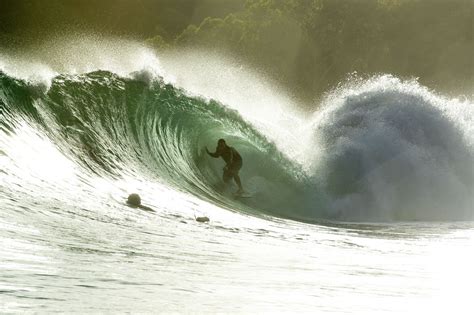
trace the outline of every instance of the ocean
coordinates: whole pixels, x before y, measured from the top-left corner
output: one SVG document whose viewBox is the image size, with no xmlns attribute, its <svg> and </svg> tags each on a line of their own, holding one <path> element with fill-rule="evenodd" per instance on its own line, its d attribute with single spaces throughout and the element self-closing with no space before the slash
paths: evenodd
<svg viewBox="0 0 474 315">
<path fill-rule="evenodd" d="M 84 55 L 62 50 L 55 63 L 0 53 L 0 313 L 178 313 L 445 314 L 470 314 L 474 263 L 474 107 L 470 99 L 445 95 L 421 85 L 414 79 L 402 79 L 389 74 L 350 78 L 304 109 L 279 86 L 238 62 L 210 54 L 195 52 L 157 54 L 137 44 L 121 43 L 119 49 L 92 47 Z M 251 198 L 234 198 L 235 185 L 222 186 L 223 160 L 209 158 L 204 147 L 213 151 L 220 137 L 238 150 L 243 158 L 242 181 Z M 155 210 L 150 212 L 127 206 L 126 199 L 131 192 L 140 194 L 143 204 Z M 201 215 L 211 219 L 207 223 L 195 221 Z"/>
</svg>

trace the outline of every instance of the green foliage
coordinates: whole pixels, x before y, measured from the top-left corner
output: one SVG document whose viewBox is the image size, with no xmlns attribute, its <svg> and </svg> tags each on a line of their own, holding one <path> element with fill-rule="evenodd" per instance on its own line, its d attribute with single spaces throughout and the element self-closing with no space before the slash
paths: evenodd
<svg viewBox="0 0 474 315">
<path fill-rule="evenodd" d="M 127 35 L 137 38 L 145 38 L 159 35 L 168 40 L 177 36 L 190 24 L 201 21 L 208 16 L 224 16 L 243 7 L 243 0 L 125 0 L 0 0 L 0 35 L 4 35 L 40 37 L 38 40 L 46 38 L 53 33 L 68 31 L 79 32 L 93 32 L 109 34 Z"/>
<path fill-rule="evenodd" d="M 143 40 L 147 38 L 146 44 L 157 49 L 162 49 L 198 46 L 213 50 L 217 48 L 233 54 L 277 79 L 305 98 L 312 99 L 344 79 L 348 74 L 356 71 L 361 74 L 390 73 L 404 77 L 419 77 L 423 84 L 453 92 L 472 93 L 474 68 L 473 63 L 473 0 L 133 0 L 0 0 L 0 46 L 7 48 L 21 45 L 24 39 L 41 42 L 58 33 L 67 36 L 69 31 L 91 31 L 95 33 L 124 35 Z"/>
<path fill-rule="evenodd" d="M 175 47 L 187 46 L 220 47 L 257 66 L 308 98 L 312 98 L 344 79 L 348 73 L 356 72 L 363 74 L 390 73 L 405 77 L 419 77 L 422 83 L 438 88 L 469 91 L 472 87 L 473 77 L 472 4 L 471 0 L 363 0 L 359 1 L 337 0 L 248 0 L 243 10 L 230 14 L 224 18 L 205 18 L 198 26 L 190 25 L 172 42 Z"/>
</svg>

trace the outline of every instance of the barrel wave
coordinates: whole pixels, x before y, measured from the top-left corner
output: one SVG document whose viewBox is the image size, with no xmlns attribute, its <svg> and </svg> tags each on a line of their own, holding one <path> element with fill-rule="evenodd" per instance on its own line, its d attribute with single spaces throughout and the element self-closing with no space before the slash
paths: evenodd
<svg viewBox="0 0 474 315">
<path fill-rule="evenodd" d="M 353 221 L 472 220 L 474 216 L 472 192 L 474 188 L 473 107 L 469 101 L 459 101 L 438 96 L 413 82 L 405 82 L 389 76 L 381 76 L 345 85 L 328 94 L 319 110 L 305 120 L 304 133 L 311 136 L 300 137 L 298 158 L 294 158 L 281 139 L 256 125 L 225 103 L 196 96 L 160 78 L 150 79 L 144 72 L 136 72 L 127 78 L 108 71 L 96 71 L 83 74 L 67 74 L 54 76 L 48 89 L 0 72 L 0 152 L 2 159 L 2 176 L 10 194 L 16 194 L 14 184 L 38 175 L 40 181 L 47 182 L 49 177 L 44 174 L 28 174 L 28 169 L 21 172 L 22 162 L 16 151 L 16 142 L 30 132 L 42 139 L 45 145 L 26 141 L 26 146 L 37 146 L 36 150 L 56 150 L 66 165 L 71 165 L 86 185 L 91 177 L 111 180 L 130 177 L 163 184 L 186 194 L 191 194 L 225 209 L 257 215 L 268 215 L 313 222 L 329 221 Z M 213 150 L 218 138 L 224 138 L 243 155 L 244 165 L 241 174 L 244 185 L 254 196 L 248 199 L 233 199 L 231 191 L 221 190 L 222 161 L 211 159 L 205 154 L 204 146 Z M 21 158 L 36 159 L 35 154 Z M 51 155 L 51 163 L 55 163 L 56 155 Z M 284 130 L 288 125 L 275 126 Z"/>
<path fill-rule="evenodd" d="M 146 81 L 137 73 L 138 79 L 126 79 L 109 72 L 99 71 L 81 75 L 55 77 L 46 94 L 33 86 L 2 74 L 2 137 L 7 137 L 19 127 L 26 124 L 41 133 L 56 147 L 86 174 L 110 178 L 119 178 L 125 175 L 160 182 L 230 209 L 258 212 L 262 211 L 291 216 L 283 210 L 297 207 L 299 198 L 307 187 L 307 178 L 299 166 L 285 157 L 276 147 L 254 128 L 243 120 L 236 111 L 227 108 L 218 102 L 187 96 L 185 92 L 159 80 Z M 250 189 L 259 188 L 255 198 L 244 203 L 235 201 L 230 191 L 221 191 L 222 161 L 213 161 L 205 154 L 204 147 L 214 148 L 217 139 L 223 137 L 237 147 L 244 157 L 245 165 L 242 175 L 246 180 L 246 186 Z M 27 158 L 35 159 L 35 155 Z"/>
</svg>

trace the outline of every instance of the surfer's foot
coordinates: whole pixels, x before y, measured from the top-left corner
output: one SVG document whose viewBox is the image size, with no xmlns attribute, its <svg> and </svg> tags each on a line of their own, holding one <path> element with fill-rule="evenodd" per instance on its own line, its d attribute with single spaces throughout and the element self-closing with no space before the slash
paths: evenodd
<svg viewBox="0 0 474 315">
<path fill-rule="evenodd" d="M 238 195 L 245 193 L 244 192 L 244 190 L 240 188 L 240 190 L 239 188 L 235 194 Z"/>
</svg>

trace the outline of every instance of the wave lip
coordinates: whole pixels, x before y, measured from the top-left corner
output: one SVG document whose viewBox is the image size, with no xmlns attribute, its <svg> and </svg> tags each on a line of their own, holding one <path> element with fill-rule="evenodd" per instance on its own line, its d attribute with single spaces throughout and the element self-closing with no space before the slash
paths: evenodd
<svg viewBox="0 0 474 315">
<path fill-rule="evenodd" d="M 91 34 L 76 34 L 68 37 L 57 36 L 52 39 L 25 50 L 10 52 L 4 47 L 0 50 L 0 70 L 12 77 L 43 86 L 45 90 L 49 89 L 54 79 L 61 75 L 78 75 L 90 73 L 97 71 L 108 71 L 123 77 L 130 77 L 150 81 L 165 76 L 161 67 L 160 62 L 153 50 L 137 42 L 117 37 L 103 37 Z"/>
</svg>

